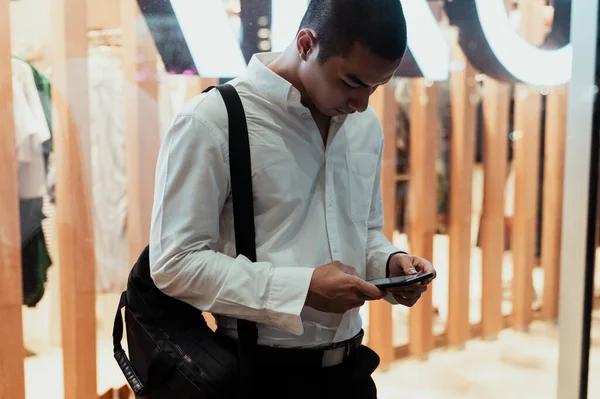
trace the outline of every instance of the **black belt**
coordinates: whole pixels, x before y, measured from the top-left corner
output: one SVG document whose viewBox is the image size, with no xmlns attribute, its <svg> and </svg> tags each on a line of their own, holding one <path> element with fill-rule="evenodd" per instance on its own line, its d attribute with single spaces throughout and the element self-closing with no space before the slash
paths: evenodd
<svg viewBox="0 0 600 399">
<path fill-rule="evenodd" d="M 314 348 L 303 348 L 299 349 L 293 348 L 281 348 L 258 345 L 256 348 L 255 357 L 256 361 L 272 364 L 279 364 L 284 365 L 289 364 L 304 365 L 310 367 L 329 367 L 341 364 L 355 353 L 356 349 L 361 346 L 365 331 L 361 330 L 357 335 L 350 339 L 324 347 Z"/>
</svg>

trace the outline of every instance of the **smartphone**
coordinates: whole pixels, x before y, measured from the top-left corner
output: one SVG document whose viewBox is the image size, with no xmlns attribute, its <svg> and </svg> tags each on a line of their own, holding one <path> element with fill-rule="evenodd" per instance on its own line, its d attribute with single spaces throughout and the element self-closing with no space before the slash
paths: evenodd
<svg viewBox="0 0 600 399">
<path fill-rule="evenodd" d="M 378 279 L 374 280 L 366 281 L 376 286 L 378 289 L 384 289 L 409 286 L 413 284 L 433 278 L 433 271 L 428 273 L 420 273 L 395 277 Z"/>
</svg>

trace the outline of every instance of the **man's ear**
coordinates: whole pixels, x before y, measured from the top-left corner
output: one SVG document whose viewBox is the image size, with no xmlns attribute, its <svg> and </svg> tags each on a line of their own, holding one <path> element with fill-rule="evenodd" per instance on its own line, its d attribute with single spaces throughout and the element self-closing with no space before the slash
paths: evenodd
<svg viewBox="0 0 600 399">
<path fill-rule="evenodd" d="M 317 41 L 315 32 L 310 29 L 302 29 L 297 36 L 296 42 L 298 54 L 302 60 L 307 61 L 310 55 L 312 55 L 316 52 Z"/>
</svg>

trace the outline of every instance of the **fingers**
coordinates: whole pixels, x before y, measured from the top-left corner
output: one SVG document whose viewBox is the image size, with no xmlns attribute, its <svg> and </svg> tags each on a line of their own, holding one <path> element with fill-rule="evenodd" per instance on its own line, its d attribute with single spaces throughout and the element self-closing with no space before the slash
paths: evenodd
<svg viewBox="0 0 600 399">
<path fill-rule="evenodd" d="M 360 296 L 365 298 L 368 300 L 377 300 L 383 298 L 383 292 L 374 285 L 363 280 L 359 277 L 356 277 L 356 282 L 359 293 Z"/>
<path fill-rule="evenodd" d="M 398 295 L 394 295 L 394 299 L 400 304 L 408 307 L 412 307 L 417 303 L 420 298 L 420 294 L 418 297 L 410 299 L 406 299 Z"/>
<path fill-rule="evenodd" d="M 420 286 L 418 287 L 406 287 L 402 288 L 390 289 L 389 292 L 390 292 L 394 295 L 400 296 L 406 299 L 411 299 L 417 297 L 421 295 L 425 292 L 427 291 L 427 286 Z"/>
<path fill-rule="evenodd" d="M 400 304 L 409 307 L 411 307 L 415 305 L 421 297 L 423 293 L 427 291 L 427 286 L 423 286 L 416 289 L 400 289 L 390 290 L 395 300 Z"/>
<path fill-rule="evenodd" d="M 409 256 L 403 255 L 399 257 L 399 263 L 403 271 L 403 273 L 408 275 L 417 273 L 417 268 L 416 270 L 414 263 L 413 265 L 413 260 L 417 257 L 411 256 Z"/>
<path fill-rule="evenodd" d="M 422 258 L 417 257 L 413 257 L 415 266 L 419 273 L 426 273 L 433 272 L 434 275 L 432 279 L 428 280 L 427 283 L 431 282 L 431 280 L 435 279 L 436 275 L 437 277 L 436 271 L 433 266 L 430 262 Z"/>
</svg>

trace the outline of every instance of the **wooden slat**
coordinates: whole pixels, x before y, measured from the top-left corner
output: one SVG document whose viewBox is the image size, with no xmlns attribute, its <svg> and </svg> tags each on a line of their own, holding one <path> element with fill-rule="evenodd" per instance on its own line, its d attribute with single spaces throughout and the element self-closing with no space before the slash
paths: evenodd
<svg viewBox="0 0 600 399">
<path fill-rule="evenodd" d="M 216 86 L 220 83 L 218 78 L 202 78 L 199 76 L 195 75 L 188 78 L 186 93 L 186 101 L 187 101 L 198 95 L 202 93 L 202 91 L 211 86 Z"/>
<path fill-rule="evenodd" d="M 452 129 L 450 141 L 450 199 L 449 232 L 449 299 L 448 322 L 447 328 L 450 345 L 464 345 L 469 338 L 469 313 L 471 245 L 471 225 L 472 183 L 475 143 L 476 109 L 476 93 L 475 69 L 467 60 L 457 43 L 453 49 L 452 60 L 465 66 L 452 72 L 450 78 L 450 90 Z"/>
<path fill-rule="evenodd" d="M 444 348 L 448 346 L 448 334 L 446 332 L 434 336 L 434 349 Z M 471 339 L 481 337 L 486 339 L 483 329 L 484 328 L 482 323 L 478 323 L 470 325 L 470 333 Z M 410 356 L 409 345 L 405 344 L 394 348 L 395 354 L 395 359 L 398 360 Z M 512 317 L 509 315 L 503 315 L 500 319 L 501 330 L 507 329 L 512 327 Z M 533 311 L 533 320 L 540 321 L 544 319 L 541 311 Z M 594 296 L 593 309 L 600 309 L 600 296 Z"/>
<path fill-rule="evenodd" d="M 408 197 L 408 234 L 410 250 L 412 254 L 431 260 L 433 259 L 433 241 L 435 230 L 437 186 L 435 162 L 437 157 L 439 116 L 438 103 L 438 87 L 434 84 L 428 84 L 422 79 L 413 79 L 412 86 L 410 120 L 410 163 Z M 417 355 L 425 355 L 433 349 L 433 313 L 432 292 L 435 286 L 435 282 L 430 285 L 428 290 L 410 311 L 410 325 L 409 329 L 410 341 L 410 353 Z"/>
<path fill-rule="evenodd" d="M 541 261 L 544 272 L 544 285 L 542 309 L 545 320 L 555 320 L 558 316 L 559 281 L 563 193 L 567 107 L 567 100 L 568 86 L 565 85 L 551 89 L 548 95 L 546 106 L 546 121 L 543 195 Z"/>
<path fill-rule="evenodd" d="M 97 396 L 96 370 L 95 261 L 90 195 L 89 166 L 85 160 L 89 158 L 89 104 L 87 64 L 83 61 L 87 56 L 87 18 L 86 2 L 77 0 L 53 0 L 53 43 L 54 47 L 53 62 L 52 100 L 55 107 L 53 144 L 56 156 L 56 221 L 58 253 L 57 262 L 60 266 L 60 281 L 64 390 L 66 399 L 92 398 Z"/>
<path fill-rule="evenodd" d="M 482 97 L 484 136 L 483 142 L 484 182 L 484 198 L 481 228 L 482 269 L 482 316 L 481 327 L 484 338 L 495 338 L 503 327 L 502 302 L 503 297 L 502 288 L 502 269 L 505 244 L 504 227 L 505 205 L 505 189 L 507 176 L 509 119 L 510 85 L 486 77 L 484 81 L 484 92 Z"/>
<path fill-rule="evenodd" d="M 0 138 L 0 175 L 2 179 L 0 186 L 0 321 L 0 381 L 0 398 L 25 399 L 23 331 L 22 326 L 22 300 L 21 249 L 16 148 L 13 112 L 10 26 L 9 21 L 9 0 L 0 0 L 0 120 L 4 121 Z"/>
<path fill-rule="evenodd" d="M 158 53 L 143 17 L 135 0 L 122 0 L 121 9 L 123 56 L 123 67 L 125 79 L 125 119 L 128 215 L 127 216 L 127 229 L 130 264 L 133 265 L 143 248 L 148 245 L 153 201 L 155 170 L 160 143 L 158 93 L 158 82 L 156 78 Z"/>
<path fill-rule="evenodd" d="M 396 224 L 395 210 L 396 188 L 396 151 L 395 144 L 397 119 L 396 115 L 398 106 L 395 100 L 393 86 L 389 84 L 378 89 L 371 97 L 370 104 L 379 116 L 383 130 L 385 143 L 382 164 L 382 175 L 381 179 L 384 213 L 384 223 L 383 232 L 392 242 Z M 381 364 L 386 365 L 394 361 L 392 313 L 392 306 L 387 302 L 383 301 L 369 302 L 369 347 L 378 353 L 381 359 Z"/>
<path fill-rule="evenodd" d="M 537 88 L 519 84 L 515 91 L 515 136 L 514 149 L 515 181 L 515 203 L 512 242 L 514 269 L 512 284 L 512 292 L 514 328 L 519 329 L 527 329 L 532 319 L 533 280 L 532 272 L 535 261 L 536 237 L 540 159 L 541 109 L 541 95 Z M 538 43 L 543 33 L 543 2 L 539 0 L 533 0 L 520 3 L 521 17 L 521 35 L 532 42 Z"/>
</svg>

